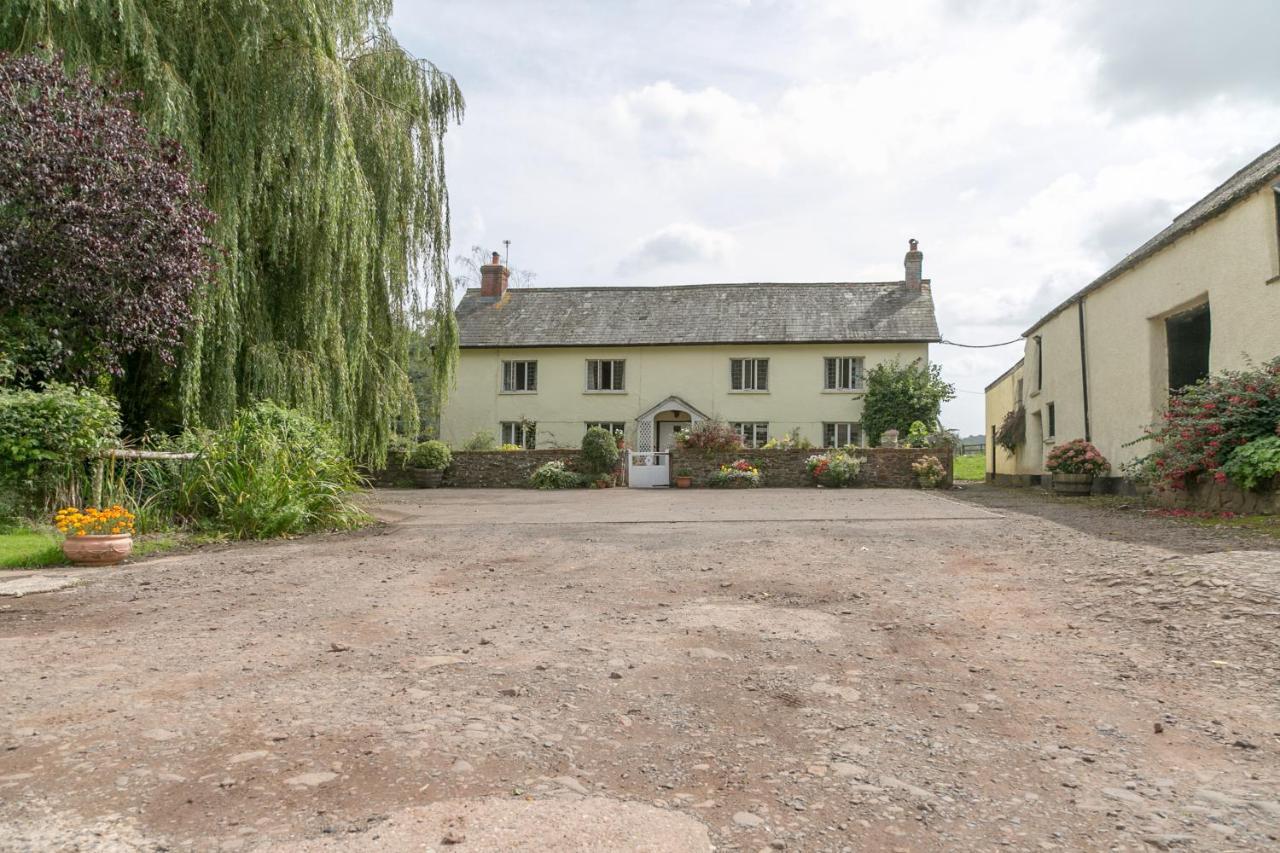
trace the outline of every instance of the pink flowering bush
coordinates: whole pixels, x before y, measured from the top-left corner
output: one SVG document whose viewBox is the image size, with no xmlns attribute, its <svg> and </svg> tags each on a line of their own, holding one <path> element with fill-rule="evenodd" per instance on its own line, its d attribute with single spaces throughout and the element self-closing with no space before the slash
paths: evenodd
<svg viewBox="0 0 1280 853">
<path fill-rule="evenodd" d="M 1280 434 L 1280 357 L 1257 369 L 1221 372 L 1170 396 L 1167 409 L 1159 422 L 1141 437 L 1153 442 L 1152 452 L 1141 461 L 1141 466 L 1155 485 L 1181 490 L 1196 476 L 1211 476 L 1222 483 L 1228 479 L 1223 467 L 1234 450 L 1262 437 Z"/>
<path fill-rule="evenodd" d="M 1087 474 L 1097 476 L 1107 473 L 1110 469 L 1110 464 L 1100 452 L 1090 443 L 1082 439 L 1075 439 L 1053 447 L 1046 462 L 1046 469 L 1054 473 Z"/>
</svg>

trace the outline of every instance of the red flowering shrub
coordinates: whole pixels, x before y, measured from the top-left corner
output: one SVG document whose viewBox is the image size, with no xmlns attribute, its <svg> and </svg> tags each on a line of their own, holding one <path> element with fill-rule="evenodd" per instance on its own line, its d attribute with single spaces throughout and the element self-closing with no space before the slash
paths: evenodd
<svg viewBox="0 0 1280 853">
<path fill-rule="evenodd" d="M 743 446 L 740 435 L 726 422 L 715 420 L 702 420 L 694 423 L 685 431 L 678 434 L 677 441 L 683 448 L 710 452 L 740 450 Z"/>
<path fill-rule="evenodd" d="M 1153 451 L 1141 462 L 1156 484 L 1184 490 L 1189 479 L 1201 475 L 1213 476 L 1220 481 L 1227 479 L 1222 467 L 1233 450 L 1261 437 L 1276 434 L 1280 426 L 1280 357 L 1259 368 L 1246 371 L 1229 371 L 1216 374 L 1171 396 L 1163 418 L 1141 438 L 1153 441 Z"/>
<path fill-rule="evenodd" d="M 1096 476 L 1104 474 L 1110 470 L 1110 464 L 1100 452 L 1090 443 L 1082 439 L 1075 439 L 1055 446 L 1050 452 L 1045 465 L 1047 470 L 1054 473 L 1089 474 Z"/>
</svg>

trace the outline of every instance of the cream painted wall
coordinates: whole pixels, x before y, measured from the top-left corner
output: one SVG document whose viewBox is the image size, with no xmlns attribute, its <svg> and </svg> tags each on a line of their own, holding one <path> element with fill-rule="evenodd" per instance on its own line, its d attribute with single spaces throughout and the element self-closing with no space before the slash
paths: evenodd
<svg viewBox="0 0 1280 853">
<path fill-rule="evenodd" d="M 1011 368 L 999 379 L 986 389 L 985 400 L 986 442 L 986 473 L 1011 474 L 1019 473 L 1017 469 L 1018 461 L 1013 455 L 993 441 L 993 428 L 998 428 L 1008 413 L 1014 409 L 1017 398 L 1018 381 L 1024 377 L 1024 364 L 1020 362 Z"/>
<path fill-rule="evenodd" d="M 823 385 L 824 357 L 850 356 L 864 357 L 864 370 L 896 357 L 905 362 L 928 358 L 928 344 L 773 344 L 753 346 L 727 345 L 486 349 L 463 349 L 457 370 L 458 383 L 441 414 L 441 438 L 456 449 L 481 429 L 499 436 L 499 422 L 526 419 L 537 422 L 538 447 L 577 447 L 588 421 L 625 421 L 629 441 L 635 442 L 635 418 L 671 395 L 678 396 L 707 415 L 729 421 L 768 421 L 771 438 L 796 428 L 815 444 L 821 443 L 823 422 L 861 422 L 862 401 L 853 399 L 858 392 L 824 392 Z M 590 359 L 626 359 L 626 391 L 619 393 L 586 392 L 586 361 Z M 731 392 L 730 387 L 730 358 L 769 358 L 769 392 Z M 536 393 L 501 393 L 501 364 L 504 360 L 537 360 L 538 388 Z"/>
<path fill-rule="evenodd" d="M 1146 452 L 1145 445 L 1125 447 L 1157 419 L 1167 400 L 1167 357 L 1164 318 L 1208 298 L 1211 316 L 1210 371 L 1215 372 L 1263 362 L 1280 354 L 1280 260 L 1274 191 L 1269 185 L 1084 298 L 1092 439 L 1119 474 L 1119 465 Z M 1055 442 L 1084 437 L 1083 406 L 1077 308 L 1073 305 L 1035 329 L 1027 339 L 1024 401 L 1028 410 L 1028 447 L 1046 452 Z M 1034 423 L 1045 424 L 1044 408 L 1054 401 L 1058 428 L 1053 440 L 1032 434 Z M 1035 334 L 1042 337 L 1044 357 L 1043 388 L 1035 394 Z M 1042 473 L 1042 455 L 1027 452 L 1021 473 Z M 1031 443 L 1043 438 L 1039 448 Z"/>
</svg>

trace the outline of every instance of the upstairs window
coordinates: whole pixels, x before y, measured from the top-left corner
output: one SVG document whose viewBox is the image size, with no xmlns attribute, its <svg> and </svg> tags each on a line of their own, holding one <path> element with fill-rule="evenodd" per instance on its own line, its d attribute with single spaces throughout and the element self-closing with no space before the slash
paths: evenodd
<svg viewBox="0 0 1280 853">
<path fill-rule="evenodd" d="M 503 361 L 503 373 L 502 390 L 506 393 L 537 392 L 537 361 Z"/>
<path fill-rule="evenodd" d="M 823 447 L 842 447 L 848 445 L 862 446 L 862 428 L 860 422 L 836 422 L 823 424 Z"/>
<path fill-rule="evenodd" d="M 501 423 L 501 440 L 502 444 L 518 446 L 526 450 L 532 450 L 536 448 L 536 424 L 529 421 L 509 421 Z"/>
<path fill-rule="evenodd" d="M 847 391 L 856 390 L 862 387 L 863 367 L 863 359 L 858 357 L 829 357 L 824 359 L 824 390 Z"/>
<path fill-rule="evenodd" d="M 1169 390 L 1173 393 L 1208 376 L 1210 350 L 1211 328 L 1209 303 L 1205 304 L 1170 317 L 1165 320 L 1168 355 Z"/>
<path fill-rule="evenodd" d="M 769 439 L 767 422 L 736 422 L 731 424 L 732 428 L 737 432 L 745 446 L 751 448 L 762 447 Z"/>
<path fill-rule="evenodd" d="M 625 360 L 587 360 L 587 381 L 586 386 L 588 391 L 608 391 L 619 392 L 625 390 Z"/>
<path fill-rule="evenodd" d="M 731 390 L 736 391 L 768 391 L 768 359 L 731 359 Z"/>
</svg>

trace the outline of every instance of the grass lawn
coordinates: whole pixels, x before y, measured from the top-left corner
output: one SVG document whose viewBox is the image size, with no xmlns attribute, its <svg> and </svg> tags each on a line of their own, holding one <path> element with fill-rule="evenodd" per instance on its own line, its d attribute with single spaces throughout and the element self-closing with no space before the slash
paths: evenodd
<svg viewBox="0 0 1280 853">
<path fill-rule="evenodd" d="M 985 480 L 985 454 L 956 455 L 953 460 L 953 480 Z"/>
<path fill-rule="evenodd" d="M 0 533 L 0 569 L 21 569 L 68 565 L 60 546 L 61 537 L 55 534 L 29 530 L 17 530 Z M 175 533 L 162 533 L 136 537 L 130 560 L 155 555 L 188 544 L 188 538 Z"/>
<path fill-rule="evenodd" d="M 64 564 L 65 560 L 60 547 L 60 538 L 54 534 L 28 530 L 15 530 L 0 534 L 0 568 L 28 568 Z"/>
</svg>

